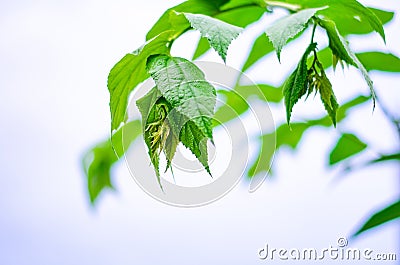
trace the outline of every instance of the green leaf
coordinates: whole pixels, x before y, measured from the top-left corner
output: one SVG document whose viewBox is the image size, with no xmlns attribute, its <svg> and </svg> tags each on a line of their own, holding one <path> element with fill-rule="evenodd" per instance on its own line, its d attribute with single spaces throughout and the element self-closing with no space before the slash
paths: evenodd
<svg viewBox="0 0 400 265">
<path fill-rule="evenodd" d="M 316 43 L 313 43 L 308 46 L 299 63 L 293 73 L 289 77 L 286 81 L 283 88 L 283 92 L 285 101 L 287 117 L 287 122 L 289 125 L 291 114 L 293 107 L 297 102 L 307 91 L 307 59 L 309 55 L 312 51 L 316 49 Z"/>
<path fill-rule="evenodd" d="M 90 201 L 93 205 L 102 191 L 108 188 L 113 188 L 111 181 L 111 168 L 126 151 L 134 140 L 140 135 L 140 122 L 136 120 L 126 124 L 116 131 L 112 138 L 112 145 L 110 138 L 98 144 L 85 154 L 82 160 L 85 174 L 87 179 L 87 185 Z"/>
<path fill-rule="evenodd" d="M 185 29 L 184 25 L 180 25 L 183 27 L 174 27 L 171 23 L 170 17 L 171 13 L 176 12 L 186 12 L 213 16 L 219 12 L 219 7 L 227 2 L 227 0 L 219 1 L 197 0 L 189 0 L 167 10 L 163 14 L 146 35 L 146 40 L 149 40 L 153 38 L 163 32 L 173 29 L 177 31 L 183 32 Z"/>
<path fill-rule="evenodd" d="M 242 68 L 242 72 L 244 72 L 248 69 L 258 61 L 265 56 L 270 53 L 274 50 L 274 48 L 272 44 L 269 40 L 266 34 L 262 33 L 254 42 L 249 54 Z"/>
<path fill-rule="evenodd" d="M 208 138 L 212 140 L 212 132 L 211 119 L 214 113 L 214 109 L 216 102 L 216 92 L 214 87 L 206 81 L 203 73 L 199 68 L 189 61 L 182 58 L 161 55 L 150 57 L 147 64 L 148 70 L 164 98 L 168 101 L 172 108 L 176 109 L 180 113 L 195 123 L 198 127 Z"/>
<path fill-rule="evenodd" d="M 373 86 L 373 82 L 369 76 L 368 72 L 363 65 L 359 60 L 356 55 L 352 52 L 346 41 L 339 33 L 333 21 L 321 21 L 321 22 L 324 27 L 325 25 L 329 37 L 330 43 L 333 45 L 333 49 L 330 45 L 334 56 L 336 56 L 340 59 L 345 61 L 355 66 L 359 69 L 363 76 L 369 88 L 373 101 L 374 107 L 376 98 L 375 93 Z"/>
<path fill-rule="evenodd" d="M 236 39 L 241 32 L 242 28 L 235 26 L 214 18 L 205 15 L 199 14 L 184 13 L 184 15 L 190 23 L 190 25 L 201 33 L 202 37 L 206 37 L 209 42 L 211 47 L 220 55 L 225 63 L 226 59 L 228 48 L 232 40 Z"/>
<path fill-rule="evenodd" d="M 366 70 L 370 71 L 375 70 L 387 72 L 400 72 L 400 58 L 394 55 L 389 53 L 375 52 L 365 52 L 361 53 L 357 53 L 356 55 L 359 60 L 366 69 Z"/>
<path fill-rule="evenodd" d="M 344 133 L 338 141 L 336 145 L 331 152 L 329 158 L 329 165 L 333 165 L 339 162 L 357 154 L 364 150 L 367 146 L 367 144 L 361 141 L 358 137 L 353 134 Z"/>
<path fill-rule="evenodd" d="M 235 4 L 231 1 L 227 4 L 222 7 L 220 12 L 215 15 L 214 17 L 227 23 L 243 28 L 256 21 L 259 20 L 262 15 L 266 10 L 262 7 L 255 4 L 256 5 L 249 6 L 249 1 L 245 0 L 246 1 L 240 1 Z M 192 59 L 194 60 L 198 58 L 205 53 L 211 48 L 209 43 L 206 38 L 200 38 L 199 42 L 196 49 Z M 225 10 L 225 6 L 228 8 Z"/>
<path fill-rule="evenodd" d="M 373 164 L 378 163 L 389 161 L 396 160 L 400 160 L 400 153 L 393 153 L 395 154 L 383 155 L 376 159 L 372 160 L 367 163 L 369 165 Z"/>
<path fill-rule="evenodd" d="M 204 54 L 211 48 L 208 40 L 207 39 L 207 38 L 202 37 L 200 38 L 193 56 L 192 59 L 193 60 L 197 59 L 198 58 Z"/>
<path fill-rule="evenodd" d="M 347 44 L 343 37 L 341 37 L 336 27 L 336 25 L 332 20 L 322 19 L 320 20 L 319 21 L 320 25 L 326 30 L 329 40 L 329 48 L 331 49 L 333 56 L 351 65 L 356 66 L 356 64 L 348 52 L 349 48 L 348 47 L 346 48 Z M 334 62 L 333 66 L 336 67 L 336 65 Z M 335 59 L 332 61 L 337 62 Z"/>
<path fill-rule="evenodd" d="M 336 100 L 336 98 L 332 89 L 332 86 L 329 80 L 326 76 L 324 72 L 322 72 L 322 75 L 319 81 L 319 85 L 318 90 L 319 91 L 321 100 L 333 123 L 336 128 L 336 116 L 337 110 L 339 106 Z"/>
<path fill-rule="evenodd" d="M 194 122 L 189 120 L 185 124 L 180 132 L 179 138 L 183 145 L 191 150 L 192 152 L 201 163 L 209 174 L 212 175 L 209 168 L 208 161 L 207 142 L 207 138 L 202 131 Z"/>
<path fill-rule="evenodd" d="M 371 9 L 367 8 L 355 0 L 309 0 L 305 1 L 291 0 L 284 0 L 276 2 L 282 2 L 296 6 L 301 9 L 315 8 L 328 6 L 328 8 L 320 11 L 319 14 L 334 21 L 337 25 L 339 31 L 342 35 L 353 34 L 363 34 L 368 33 L 373 30 L 379 33 L 381 37 L 385 40 L 384 30 L 381 22 L 377 15 L 378 14 L 386 21 L 391 19 L 391 13 L 380 10 L 381 12 L 377 11 L 377 9 Z"/>
<path fill-rule="evenodd" d="M 363 225 L 353 236 L 357 236 L 362 233 L 368 230 L 397 219 L 400 217 L 400 201 L 398 201 L 381 210 L 372 215 Z"/>
<path fill-rule="evenodd" d="M 121 123 L 125 121 L 125 116 L 128 103 L 128 97 L 135 87 L 149 77 L 149 75 L 146 70 L 146 63 L 147 59 L 150 55 L 157 54 L 169 53 L 168 43 L 174 38 L 173 32 L 167 31 L 157 36 L 149 41 L 139 49 L 132 53 L 125 55 L 111 70 L 108 77 L 108 88 L 110 95 L 111 126 L 111 130 L 117 129 Z"/>
<path fill-rule="evenodd" d="M 321 10 L 321 8 L 313 8 L 311 9 L 306 9 L 290 15 L 283 18 L 279 20 L 274 23 L 270 27 L 266 29 L 266 33 L 276 50 L 278 59 L 280 62 L 280 54 L 283 47 L 287 42 L 290 39 L 294 37 L 301 32 L 302 32 L 307 25 L 308 21 L 314 16 L 317 11 Z"/>
</svg>

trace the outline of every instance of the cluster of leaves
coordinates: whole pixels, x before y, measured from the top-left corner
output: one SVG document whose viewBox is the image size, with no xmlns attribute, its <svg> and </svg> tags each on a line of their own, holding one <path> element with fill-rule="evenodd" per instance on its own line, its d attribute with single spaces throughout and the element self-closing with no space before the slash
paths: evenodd
<svg viewBox="0 0 400 265">
<path fill-rule="evenodd" d="M 142 98 L 136 102 L 142 116 L 142 132 L 153 165 L 160 183 L 159 163 L 160 153 L 164 153 L 167 160 L 167 170 L 170 166 L 177 146 L 180 142 L 190 150 L 210 174 L 207 159 L 207 140 L 212 140 L 212 127 L 236 118 L 250 109 L 246 101 L 253 98 L 273 104 L 286 104 L 287 124 L 281 124 L 276 129 L 262 136 L 257 157 L 246 171 L 250 178 L 268 171 L 274 152 L 285 146 L 295 149 L 307 130 L 316 126 L 330 127 L 344 120 L 353 107 L 360 105 L 372 97 L 375 105 L 375 93 L 368 71 L 400 72 L 400 59 L 393 55 L 375 51 L 371 51 L 355 54 L 351 49 L 346 39 L 347 35 L 366 34 L 375 31 L 385 40 L 383 25 L 392 20 L 394 13 L 364 6 L 355 0 L 310 0 L 306 1 L 292 0 L 269 1 L 259 0 L 189 0 L 167 10 L 147 33 L 145 45 L 124 56 L 111 70 L 108 80 L 110 100 L 112 143 L 108 140 L 94 147 L 85 157 L 84 162 L 91 202 L 94 202 L 103 188 L 111 187 L 110 172 L 112 166 L 140 133 L 137 125 L 126 142 L 121 145 L 121 132 L 137 121 L 126 123 L 126 112 L 129 95 L 142 82 L 149 78 L 155 80 L 155 87 Z M 278 88 L 268 84 L 253 86 L 240 85 L 240 76 L 233 91 L 219 90 L 226 100 L 226 104 L 238 114 L 233 116 L 224 105 L 215 111 L 216 92 L 214 87 L 206 81 L 202 72 L 189 60 L 172 56 L 170 51 L 174 41 L 188 30 L 197 30 L 202 34 L 192 59 L 198 58 L 212 48 L 226 61 L 229 45 L 249 25 L 256 22 L 265 14 L 271 13 L 276 7 L 288 10 L 288 15 L 276 21 L 254 40 L 252 47 L 240 70 L 245 72 L 266 56 L 275 50 L 279 61 L 283 47 L 300 36 L 307 28 L 312 27 L 311 41 L 294 70 Z M 325 70 L 330 67 L 335 68 L 338 63 L 356 67 L 360 70 L 370 91 L 371 97 L 360 95 L 339 106 L 332 87 Z M 293 106 L 303 97 L 312 93 L 318 93 L 328 114 L 318 119 L 290 123 Z M 352 134 L 344 132 L 330 154 L 330 164 L 334 165 L 364 151 L 368 146 Z M 360 232 L 399 215 L 398 202 L 388 208 L 391 214 L 389 219 L 373 217 Z M 330 44 L 320 50 L 313 34 L 318 27 L 325 31 Z M 399 159 L 398 154 L 389 154 L 368 163 L 369 164 Z M 276 148 L 271 148 L 270 142 L 276 136 Z M 397 209 L 397 215 L 392 213 L 391 209 Z M 218 124 L 211 121 L 214 116 Z M 123 151 L 114 146 L 122 146 Z"/>
</svg>

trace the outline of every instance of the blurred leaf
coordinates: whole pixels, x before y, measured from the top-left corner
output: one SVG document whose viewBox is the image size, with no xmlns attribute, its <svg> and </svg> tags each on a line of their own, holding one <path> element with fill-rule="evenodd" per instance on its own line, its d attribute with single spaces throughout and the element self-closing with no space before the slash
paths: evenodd
<svg viewBox="0 0 400 265">
<path fill-rule="evenodd" d="M 390 221 L 392 221 L 399 218 L 400 216 L 400 201 L 398 201 L 383 209 L 377 212 L 370 217 L 364 224 L 353 236 L 357 236 L 362 233 L 370 229 L 374 228 Z"/>
<path fill-rule="evenodd" d="M 252 98 L 256 98 L 263 101 L 279 103 L 282 99 L 282 89 L 278 88 L 265 84 L 256 84 L 258 85 L 237 86 L 232 90 L 219 90 L 218 93 L 225 96 L 226 98 L 225 104 L 218 108 L 214 116 L 214 126 L 216 126 L 229 121 L 236 118 L 240 115 L 247 111 L 249 107 L 248 101 Z"/>
<path fill-rule="evenodd" d="M 312 51 L 316 49 L 316 43 L 311 43 L 308 47 L 299 62 L 296 68 L 286 81 L 284 85 L 283 90 L 284 97 L 286 109 L 287 122 L 289 125 L 293 107 L 297 102 L 307 91 L 307 59 L 309 55 Z"/>
<path fill-rule="evenodd" d="M 289 15 L 275 22 L 269 27 L 266 29 L 266 33 L 276 50 L 278 59 L 280 62 L 280 54 L 283 47 L 287 42 L 290 39 L 294 37 L 302 31 L 303 31 L 306 26 L 308 22 L 315 13 L 321 9 L 312 8 L 314 9 L 306 9 L 298 12 L 294 14 Z"/>
<path fill-rule="evenodd" d="M 250 6 L 254 6 L 259 7 L 265 10 L 267 5 L 266 4 L 264 0 L 231 0 L 229 1 L 221 7 L 222 12 L 223 11 L 235 9 L 239 7 L 244 8 Z"/>
<path fill-rule="evenodd" d="M 85 174 L 87 179 L 87 185 L 90 201 L 93 205 L 102 191 L 107 188 L 112 188 L 111 177 L 111 168 L 126 151 L 130 145 L 141 133 L 139 120 L 135 120 L 126 124 L 116 131 L 112 138 L 113 145 L 111 144 L 111 140 L 109 139 L 97 145 L 85 154 L 82 160 Z"/>
<path fill-rule="evenodd" d="M 366 164 L 372 164 L 388 161 L 396 160 L 400 160 L 400 153 L 394 153 L 396 154 L 383 155 L 380 157 L 376 159 L 370 161 Z"/>
<path fill-rule="evenodd" d="M 224 62 L 226 62 L 226 59 L 228 48 L 232 41 L 237 38 L 243 29 L 239 27 L 232 25 L 218 19 L 213 18 L 205 15 L 199 14 L 183 13 L 186 18 L 190 23 L 190 25 L 201 33 L 202 37 L 206 37 L 209 42 L 211 47 L 220 55 Z"/>
<path fill-rule="evenodd" d="M 193 56 L 192 59 L 193 60 L 197 59 L 198 58 L 207 52 L 211 47 L 207 39 L 207 38 L 202 37 L 200 38 Z"/>
<path fill-rule="evenodd" d="M 338 141 L 336 145 L 330 153 L 329 162 L 330 165 L 333 165 L 341 161 L 361 152 L 362 151 L 367 147 L 367 144 L 361 141 L 358 137 L 353 134 L 344 133 Z"/>
<path fill-rule="evenodd" d="M 360 61 L 365 67 L 367 71 L 375 70 L 387 72 L 400 72 L 400 58 L 392 54 L 385 53 L 379 52 L 363 52 L 365 53 L 360 53 L 356 54 L 357 57 Z"/>
<path fill-rule="evenodd" d="M 262 33 L 254 42 L 246 61 L 245 62 L 242 68 L 242 72 L 244 72 L 260 59 L 274 50 L 274 48 L 272 44 L 269 40 L 265 33 Z"/>
<path fill-rule="evenodd" d="M 276 134 L 272 133 L 270 134 L 266 134 L 262 136 L 259 140 L 260 144 L 258 155 L 252 166 L 249 168 L 248 173 L 247 172 L 249 178 L 251 178 L 261 173 L 266 173 L 269 171 L 271 164 L 275 151 L 275 145 L 274 147 L 275 139 L 275 135 Z"/>
</svg>

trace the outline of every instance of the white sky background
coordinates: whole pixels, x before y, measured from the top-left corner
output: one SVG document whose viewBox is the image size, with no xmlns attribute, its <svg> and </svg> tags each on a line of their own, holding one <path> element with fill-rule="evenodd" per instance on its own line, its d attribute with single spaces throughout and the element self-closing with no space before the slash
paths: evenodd
<svg viewBox="0 0 400 265">
<path fill-rule="evenodd" d="M 381 166 L 359 172 L 340 181 L 335 181 L 335 170 L 326 170 L 327 152 L 339 134 L 335 129 L 318 129 L 306 134 L 296 153 L 281 151 L 275 165 L 277 178 L 266 182 L 255 194 L 248 194 L 245 185 L 240 185 L 224 198 L 208 206 L 191 209 L 176 208 L 162 204 L 146 195 L 135 183 L 122 163 L 115 167 L 117 192 L 103 194 L 95 210 L 89 207 L 80 161 L 83 151 L 108 135 L 110 121 L 106 80 L 109 70 L 124 54 L 137 48 L 143 43 L 146 32 L 167 7 L 172 6 L 180 1 L 142 1 L 139 6 L 132 1 L 0 1 L 0 121 L 2 125 L 0 132 L 0 264 L 193 264 L 259 264 L 256 251 L 267 242 L 274 247 L 299 248 L 310 247 L 321 248 L 335 246 L 338 237 L 350 235 L 359 224 L 362 217 L 394 200 L 399 192 L 398 170 L 395 165 Z M 378 150 L 392 151 L 397 140 L 393 131 L 388 130 L 379 108 L 371 116 L 371 104 L 366 104 L 339 127 L 339 131 L 359 131 L 361 138 L 371 142 Z M 287 47 L 282 54 L 282 67 L 271 57 L 248 73 L 258 82 L 277 81 L 295 64 L 301 42 Z M 351 246 L 363 248 L 367 247 L 381 252 L 398 252 L 398 222 L 368 233 L 351 242 Z M 398 36 L 400 22 L 398 17 L 386 28 L 387 46 L 375 34 L 352 46 L 359 51 L 375 48 L 400 55 Z M 335 73 L 334 86 L 340 103 L 358 92 L 367 90 L 357 71 L 342 72 Z M 377 91 L 391 109 L 399 114 L 398 75 L 383 75 L 372 73 Z M 310 98 L 307 103 L 296 106 L 294 117 L 298 119 L 305 115 L 316 116 L 322 113 L 322 105 Z M 238 67 L 247 43 L 243 35 L 231 46 L 227 64 Z M 362 2 L 400 12 L 399 1 L 371 1 Z M 186 36 L 174 49 L 179 56 L 190 56 L 192 51 L 186 49 L 192 39 Z M 273 111 L 277 120 L 283 120 L 284 106 Z M 203 59 L 218 60 L 214 53 Z M 255 28 L 251 35 L 263 28 Z"/>
</svg>

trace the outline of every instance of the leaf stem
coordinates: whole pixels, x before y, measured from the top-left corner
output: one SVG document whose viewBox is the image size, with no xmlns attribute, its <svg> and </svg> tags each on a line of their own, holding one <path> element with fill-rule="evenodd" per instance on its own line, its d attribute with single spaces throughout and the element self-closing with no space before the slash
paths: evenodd
<svg viewBox="0 0 400 265">
<path fill-rule="evenodd" d="M 313 26 L 311 38 L 311 42 L 309 43 L 313 43 L 314 41 L 314 37 L 317 25 L 316 21 L 314 20 L 316 19 L 313 19 L 313 23 L 314 21 Z"/>
</svg>

